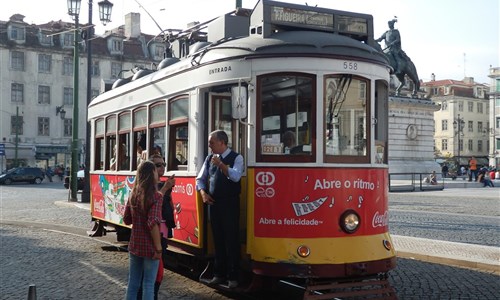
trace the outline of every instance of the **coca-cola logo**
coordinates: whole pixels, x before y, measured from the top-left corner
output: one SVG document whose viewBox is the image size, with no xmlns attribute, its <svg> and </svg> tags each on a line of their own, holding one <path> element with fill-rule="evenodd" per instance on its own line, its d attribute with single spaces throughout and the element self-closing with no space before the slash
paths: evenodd
<svg viewBox="0 0 500 300">
<path fill-rule="evenodd" d="M 372 224 L 373 228 L 380 227 L 384 227 L 388 225 L 389 219 L 389 214 L 386 210 L 384 214 L 381 214 L 377 211 L 374 215 L 372 220 Z"/>
</svg>

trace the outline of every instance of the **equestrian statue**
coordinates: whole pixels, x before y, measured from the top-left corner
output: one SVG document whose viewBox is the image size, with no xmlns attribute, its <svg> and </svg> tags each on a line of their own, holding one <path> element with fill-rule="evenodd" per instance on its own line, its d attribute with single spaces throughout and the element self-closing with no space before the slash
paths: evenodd
<svg viewBox="0 0 500 300">
<path fill-rule="evenodd" d="M 420 83 L 416 69 L 414 64 L 404 51 L 401 48 L 401 40 L 399 31 L 393 27 L 397 19 L 393 19 L 388 22 L 389 29 L 379 38 L 374 41 L 380 43 L 383 39 L 385 42 L 386 48 L 382 49 L 377 43 L 379 50 L 384 53 L 393 69 L 393 74 L 396 76 L 400 83 L 395 91 L 395 95 L 399 97 L 401 90 L 405 83 L 405 74 L 414 82 L 414 88 L 412 93 L 412 97 L 417 97 L 417 92 L 420 87 Z"/>
</svg>

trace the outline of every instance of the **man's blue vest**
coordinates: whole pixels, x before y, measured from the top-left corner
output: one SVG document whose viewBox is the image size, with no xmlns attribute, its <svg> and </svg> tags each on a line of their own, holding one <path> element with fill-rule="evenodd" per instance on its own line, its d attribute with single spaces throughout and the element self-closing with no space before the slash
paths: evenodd
<svg viewBox="0 0 500 300">
<path fill-rule="evenodd" d="M 224 174 L 220 169 L 220 168 L 210 163 L 211 162 L 212 154 L 207 161 L 208 165 L 206 168 L 208 168 L 209 176 L 209 193 L 214 199 L 235 198 L 239 197 L 241 190 L 241 186 L 240 181 L 234 182 L 227 178 Z M 221 155 L 221 162 L 231 167 L 233 167 L 236 158 L 239 154 L 231 150 L 231 151 L 224 159 Z"/>
</svg>

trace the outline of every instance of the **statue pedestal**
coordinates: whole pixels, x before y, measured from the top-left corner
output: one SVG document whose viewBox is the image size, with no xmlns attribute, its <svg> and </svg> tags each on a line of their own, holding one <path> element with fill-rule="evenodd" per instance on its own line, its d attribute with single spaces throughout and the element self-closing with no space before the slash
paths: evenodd
<svg viewBox="0 0 500 300">
<path fill-rule="evenodd" d="M 389 96 L 389 152 L 388 156 L 389 162 L 389 173 L 430 173 L 435 170 L 439 175 L 441 171 L 440 165 L 434 161 L 434 112 L 439 110 L 440 106 L 435 104 L 429 99 L 417 99 L 405 97 L 401 97 Z"/>
</svg>

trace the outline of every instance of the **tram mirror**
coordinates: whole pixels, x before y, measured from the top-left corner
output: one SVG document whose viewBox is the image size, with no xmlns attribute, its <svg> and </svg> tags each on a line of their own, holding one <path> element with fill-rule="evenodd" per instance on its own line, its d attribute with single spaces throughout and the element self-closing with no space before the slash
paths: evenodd
<svg viewBox="0 0 500 300">
<path fill-rule="evenodd" d="M 234 86 L 236 87 L 232 87 L 231 93 L 232 113 L 232 117 L 235 119 L 244 119 L 248 116 L 246 115 L 247 111 L 247 91 L 246 87 L 240 86 Z"/>
</svg>

